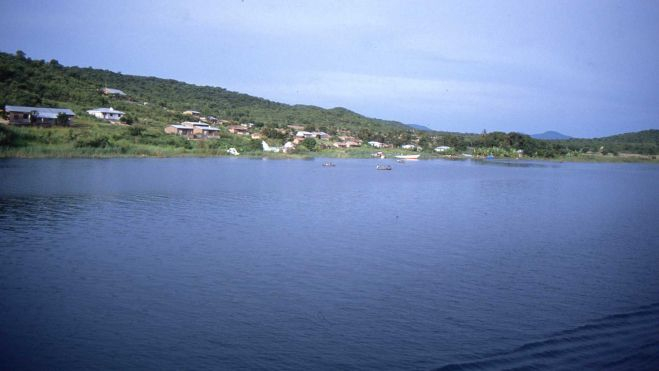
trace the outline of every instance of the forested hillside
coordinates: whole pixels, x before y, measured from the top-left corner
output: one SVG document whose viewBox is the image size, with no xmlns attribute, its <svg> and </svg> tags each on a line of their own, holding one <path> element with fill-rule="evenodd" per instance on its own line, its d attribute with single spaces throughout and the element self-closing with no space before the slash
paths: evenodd
<svg viewBox="0 0 659 371">
<path fill-rule="evenodd" d="M 152 77 L 131 76 L 100 69 L 61 66 L 57 61 L 31 60 L 20 51 L 14 55 L 0 52 L 0 102 L 6 105 L 51 106 L 67 106 L 79 114 L 90 108 L 111 106 L 137 118 L 142 124 L 162 126 L 186 119 L 179 114 L 186 110 L 194 110 L 223 119 L 244 123 L 267 124 L 281 126 L 292 124 L 321 127 L 347 128 L 352 129 L 360 128 L 381 132 L 396 129 L 410 129 L 399 122 L 368 118 L 343 108 L 326 109 L 304 105 L 289 105 L 230 91 L 219 87 L 199 86 L 177 81 Z M 118 88 L 128 94 L 127 98 L 113 98 L 104 96 L 98 91 L 104 87 Z"/>
<path fill-rule="evenodd" d="M 607 137 L 590 139 L 572 139 L 560 141 L 560 144 L 572 150 L 576 150 L 586 152 L 600 152 L 617 154 L 618 153 L 633 153 L 651 155 L 656 155 L 659 151 L 659 130 L 647 130 L 638 132 L 621 134 Z"/>
<path fill-rule="evenodd" d="M 659 129 L 595 139 L 539 140 L 524 134 L 496 132 L 478 134 L 456 133 L 422 130 L 397 122 L 368 118 L 343 108 L 326 109 L 304 105 L 289 105 L 230 91 L 219 87 L 199 86 L 162 78 L 133 76 L 99 69 L 61 66 L 57 61 L 32 60 L 20 51 L 15 54 L 0 53 L 0 101 L 1 105 L 16 105 L 71 108 L 77 115 L 72 127 L 37 128 L 0 125 L 0 156 L 85 156 L 140 155 L 153 156 L 188 155 L 220 155 L 233 146 L 242 152 L 261 153 L 261 138 L 279 146 L 294 139 L 296 130 L 286 125 L 299 125 L 311 131 L 326 131 L 331 137 L 318 145 L 298 146 L 298 153 L 323 151 L 325 155 L 350 156 L 368 156 L 372 150 L 366 141 L 384 142 L 393 151 L 400 151 L 401 146 L 407 144 L 429 156 L 440 156 L 433 150 L 438 146 L 450 146 L 441 156 L 460 156 L 465 153 L 483 157 L 490 154 L 500 157 L 571 158 L 596 159 L 624 154 L 641 154 L 650 159 L 659 152 Z M 219 140 L 195 141 L 179 136 L 166 135 L 163 130 L 167 125 L 192 119 L 181 112 L 187 110 L 199 111 L 204 116 L 212 116 L 233 123 L 254 123 L 250 134 L 260 135 L 260 139 L 231 134 L 226 126 L 222 128 Z M 114 125 L 86 114 L 87 110 L 99 107 L 112 107 L 126 113 L 124 121 L 132 126 Z M 361 149 L 335 149 L 340 134 L 353 136 L 364 142 Z M 120 89 L 128 95 L 117 97 L 103 95 L 100 90 L 105 87 Z"/>
</svg>

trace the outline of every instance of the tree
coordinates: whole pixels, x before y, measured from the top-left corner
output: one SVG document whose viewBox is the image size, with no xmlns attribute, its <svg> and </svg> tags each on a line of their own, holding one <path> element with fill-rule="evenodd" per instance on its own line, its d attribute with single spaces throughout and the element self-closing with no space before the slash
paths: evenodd
<svg viewBox="0 0 659 371">
<path fill-rule="evenodd" d="M 136 118 L 129 114 L 126 114 L 120 118 L 120 122 L 121 122 L 128 125 L 134 124 L 133 123 L 138 121 L 137 118 Z"/>
<path fill-rule="evenodd" d="M 311 138 L 306 138 L 302 141 L 302 145 L 311 151 L 315 151 L 317 143 L 315 139 Z"/>
<path fill-rule="evenodd" d="M 64 113 L 62 112 L 60 112 L 57 116 L 56 120 L 56 124 L 60 125 L 64 125 L 68 124 L 69 117 Z"/>
</svg>

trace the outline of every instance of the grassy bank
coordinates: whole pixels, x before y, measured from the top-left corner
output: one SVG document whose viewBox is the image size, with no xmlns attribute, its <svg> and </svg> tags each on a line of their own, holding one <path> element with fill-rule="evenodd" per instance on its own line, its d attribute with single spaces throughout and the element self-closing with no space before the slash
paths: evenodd
<svg viewBox="0 0 659 371">
<path fill-rule="evenodd" d="M 116 126 L 90 119 L 83 119 L 69 127 L 23 127 L 0 124 L 0 158 L 100 158 L 123 157 L 206 157 L 229 156 L 226 151 L 230 148 L 235 148 L 240 152 L 242 157 L 255 157 L 303 159 L 316 157 L 331 158 L 372 158 L 373 152 L 382 151 L 388 159 L 398 154 L 406 154 L 421 153 L 420 159 L 462 159 L 461 153 L 440 154 L 432 151 L 415 152 L 398 149 L 376 149 L 367 145 L 360 147 L 347 149 L 339 148 L 319 148 L 312 151 L 300 145 L 294 153 L 284 153 L 262 152 L 261 141 L 223 131 L 219 139 L 197 140 L 189 140 L 183 137 L 163 133 L 162 129 L 138 125 L 128 126 Z M 619 153 L 611 154 L 569 152 L 565 155 L 551 158 L 522 156 L 526 159 L 579 162 L 659 162 L 654 155 L 646 155 Z M 487 153 L 493 153 L 497 159 L 515 159 L 519 156 L 513 151 L 493 148 L 472 148 L 470 152 L 476 156 L 484 157 Z"/>
</svg>

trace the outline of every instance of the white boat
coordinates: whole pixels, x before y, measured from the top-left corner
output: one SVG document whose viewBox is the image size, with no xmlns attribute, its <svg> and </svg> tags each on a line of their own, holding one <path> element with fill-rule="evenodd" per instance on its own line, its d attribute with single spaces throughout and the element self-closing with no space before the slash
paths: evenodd
<svg viewBox="0 0 659 371">
<path fill-rule="evenodd" d="M 418 154 L 414 154 L 416 155 L 397 155 L 394 157 L 398 159 L 409 160 L 415 160 L 419 158 L 421 156 Z"/>
<path fill-rule="evenodd" d="M 392 170 L 392 167 L 389 165 L 378 164 L 376 167 L 376 170 Z"/>
</svg>

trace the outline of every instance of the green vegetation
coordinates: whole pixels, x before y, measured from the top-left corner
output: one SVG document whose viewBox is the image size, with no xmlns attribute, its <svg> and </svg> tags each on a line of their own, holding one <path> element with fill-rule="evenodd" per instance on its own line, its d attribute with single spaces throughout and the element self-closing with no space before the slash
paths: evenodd
<svg viewBox="0 0 659 371">
<path fill-rule="evenodd" d="M 659 129 L 595 139 L 573 139 L 561 141 L 543 141 L 518 133 L 500 133 L 468 134 L 418 130 L 398 122 L 368 118 L 343 108 L 326 109 L 303 105 L 287 105 L 215 87 L 193 85 L 173 80 L 129 75 L 91 68 L 65 67 L 55 61 L 32 60 L 19 50 L 15 55 L 0 52 L 0 101 L 3 105 L 17 105 L 71 108 L 76 114 L 72 126 L 30 127 L 0 125 L 0 157 L 24 157 L 193 156 L 223 156 L 231 146 L 246 155 L 262 155 L 260 140 L 254 140 L 247 136 L 230 134 L 225 126 L 220 125 L 220 139 L 192 140 L 179 136 L 165 134 L 163 129 L 170 124 L 192 120 L 182 111 L 197 110 L 204 116 L 214 116 L 229 124 L 253 124 L 249 132 L 258 134 L 271 145 L 279 145 L 292 140 L 298 127 L 310 131 L 323 131 L 333 136 L 330 140 L 309 138 L 300 143 L 293 154 L 297 156 L 321 155 L 331 157 L 367 157 L 377 150 L 365 144 L 358 148 L 340 149 L 332 147 L 341 135 L 363 140 L 387 143 L 394 148 L 384 150 L 387 154 L 414 153 L 399 149 L 403 144 L 415 144 L 422 153 L 422 158 L 453 156 L 468 153 L 477 156 L 518 157 L 522 154 L 528 157 L 580 160 L 651 160 L 659 150 Z M 118 126 L 85 114 L 86 110 L 99 107 L 111 107 L 126 112 Z M 125 97 L 105 96 L 99 90 L 104 87 L 118 88 L 127 93 Z M 440 154 L 433 151 L 436 146 L 448 146 L 452 148 Z M 61 124 L 66 121 L 63 115 L 56 120 Z M 267 156 L 291 156 L 270 153 Z M 639 154 L 630 157 L 628 153 Z"/>
</svg>

